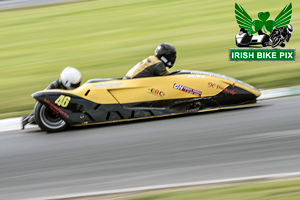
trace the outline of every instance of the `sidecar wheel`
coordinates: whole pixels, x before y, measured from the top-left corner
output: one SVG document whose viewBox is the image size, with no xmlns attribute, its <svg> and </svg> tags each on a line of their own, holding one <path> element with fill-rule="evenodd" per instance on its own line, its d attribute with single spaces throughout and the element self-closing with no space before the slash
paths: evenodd
<svg viewBox="0 0 300 200">
<path fill-rule="evenodd" d="M 35 106 L 35 109 L 34 114 L 36 123 L 37 123 L 42 130 L 49 132 L 56 132 L 65 130 L 68 126 L 68 124 L 62 119 L 53 111 L 48 107 L 39 102 L 37 102 Z"/>
</svg>

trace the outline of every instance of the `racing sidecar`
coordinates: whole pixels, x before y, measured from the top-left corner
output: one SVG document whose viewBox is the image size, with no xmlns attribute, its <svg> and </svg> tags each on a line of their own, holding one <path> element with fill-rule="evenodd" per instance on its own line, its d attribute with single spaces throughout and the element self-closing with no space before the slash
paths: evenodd
<svg viewBox="0 0 300 200">
<path fill-rule="evenodd" d="M 107 123 L 157 117 L 212 110 L 222 109 L 234 106 L 256 103 L 256 98 L 260 96 L 260 91 L 253 87 L 243 82 L 227 76 L 209 72 L 182 70 L 171 73 L 169 76 L 157 77 L 140 78 L 124 80 L 120 78 L 100 79 L 91 79 L 79 87 L 73 90 L 45 90 L 34 93 L 31 96 L 37 100 L 35 107 L 35 120 L 41 129 L 50 132 L 65 130 L 68 126 L 82 126 L 94 124 Z"/>
<path fill-rule="evenodd" d="M 269 39 L 269 37 L 268 35 L 263 33 L 264 32 L 259 31 L 258 35 L 252 36 L 254 35 L 249 35 L 247 31 L 241 29 L 239 33 L 237 34 L 236 34 L 235 38 L 236 42 L 236 46 L 241 47 L 248 47 L 251 45 L 261 45 L 264 47 L 266 47 L 268 43 Z"/>
</svg>

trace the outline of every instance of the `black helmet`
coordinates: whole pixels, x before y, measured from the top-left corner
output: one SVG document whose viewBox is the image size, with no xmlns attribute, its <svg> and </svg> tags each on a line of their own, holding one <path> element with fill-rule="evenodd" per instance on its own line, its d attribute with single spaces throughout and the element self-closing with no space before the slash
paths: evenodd
<svg viewBox="0 0 300 200">
<path fill-rule="evenodd" d="M 176 58 L 176 51 L 175 47 L 169 44 L 165 43 L 160 43 L 162 44 L 159 44 L 154 53 L 154 55 L 162 61 L 166 66 L 170 68 L 174 65 Z"/>
</svg>

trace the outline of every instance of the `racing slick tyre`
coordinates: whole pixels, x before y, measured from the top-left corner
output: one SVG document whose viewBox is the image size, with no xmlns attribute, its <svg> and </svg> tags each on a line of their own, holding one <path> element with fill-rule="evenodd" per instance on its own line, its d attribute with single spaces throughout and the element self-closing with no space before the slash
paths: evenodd
<svg viewBox="0 0 300 200">
<path fill-rule="evenodd" d="M 39 102 L 37 102 L 35 106 L 34 111 L 35 120 L 38 125 L 41 129 L 50 133 L 51 132 L 56 132 L 65 130 L 68 126 L 68 125 L 65 121 L 60 118 L 58 114 L 57 114 L 48 107 Z"/>
<path fill-rule="evenodd" d="M 280 45 L 281 47 L 285 47 L 285 43 L 281 43 Z"/>
</svg>

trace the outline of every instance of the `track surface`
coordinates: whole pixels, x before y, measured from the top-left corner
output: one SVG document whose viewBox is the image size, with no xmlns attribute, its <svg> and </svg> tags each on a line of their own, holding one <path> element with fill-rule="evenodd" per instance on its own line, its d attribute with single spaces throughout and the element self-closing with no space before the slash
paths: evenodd
<svg viewBox="0 0 300 200">
<path fill-rule="evenodd" d="M 27 6 L 40 5 L 45 4 L 56 3 L 66 1 L 72 1 L 70 0 L 0 0 L 0 9 L 3 9 L 14 8 Z"/>
<path fill-rule="evenodd" d="M 55 134 L 47 135 L 35 129 L 0 134 L 0 198 L 9 200 L 88 192 L 134 187 L 208 180 L 299 171 L 300 157 L 300 124 L 300 97 L 293 97 L 264 101 L 258 108 L 244 109 L 180 117 L 106 126 L 92 127 Z M 0 0 L 0 9 L 19 7 L 60 2 L 66 0 Z"/>
<path fill-rule="evenodd" d="M 35 129 L 0 134 L 0 193 L 1 199 L 11 199 L 31 198 L 58 195 L 145 186 L 239 177 L 299 171 L 300 161 L 300 103 L 300 96 L 263 101 L 259 106 L 253 108 L 232 110 L 171 118 L 118 124 L 112 125 L 87 127 L 54 134 L 47 134 Z"/>
</svg>

